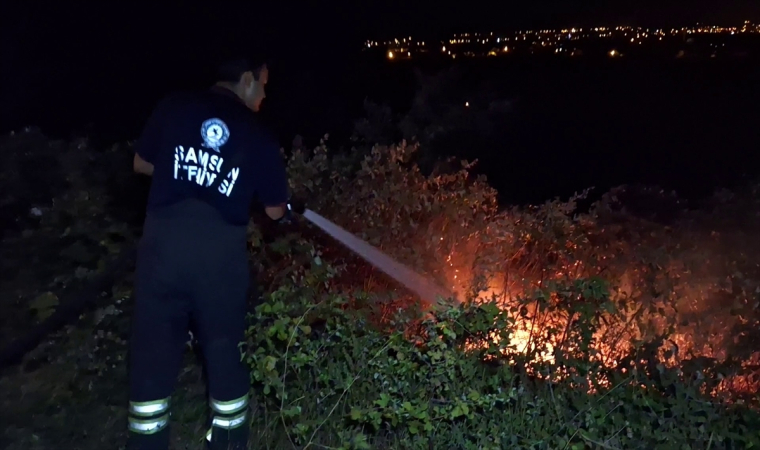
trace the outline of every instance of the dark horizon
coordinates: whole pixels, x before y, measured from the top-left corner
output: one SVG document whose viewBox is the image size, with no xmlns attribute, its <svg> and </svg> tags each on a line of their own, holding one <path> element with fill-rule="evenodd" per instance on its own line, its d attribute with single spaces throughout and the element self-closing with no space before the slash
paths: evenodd
<svg viewBox="0 0 760 450">
<path fill-rule="evenodd" d="M 369 1 L 359 3 L 337 1 L 301 5 L 282 3 L 253 4 L 246 2 L 219 4 L 212 10 L 197 7 L 139 9 L 115 5 L 79 7 L 62 4 L 40 5 L 14 4 L 4 18 L 8 23 L 2 29 L 2 51 L 5 58 L 45 59 L 57 50 L 72 56 L 88 56 L 93 67 L 101 60 L 132 57 L 157 58 L 167 56 L 163 51 L 170 50 L 180 56 L 197 51 L 236 47 L 267 53 L 280 60 L 319 56 L 328 48 L 333 52 L 359 48 L 364 40 L 392 36 L 414 35 L 436 37 L 464 31 L 505 31 L 523 29 L 615 25 L 654 27 L 686 26 L 702 23 L 730 26 L 748 20 L 760 21 L 760 3 L 747 0 L 673 0 L 666 2 L 651 0 L 620 0 L 609 2 L 585 2 L 578 0 L 550 0 L 520 4 L 491 1 L 469 2 L 464 6 L 447 7 L 432 1 L 409 3 L 397 0 Z M 10 71 L 25 70 L 16 63 Z M 96 54 L 86 52 L 100 49 Z"/>
<path fill-rule="evenodd" d="M 116 5 L 80 7 L 57 3 L 49 5 L 13 4 L 5 16 L 6 23 L 0 30 L 0 49 L 6 74 L 47 70 L 53 74 L 80 64 L 80 72 L 92 76 L 105 74 L 99 71 L 115 61 L 130 61 L 150 72 L 152 64 L 169 65 L 170 61 L 203 61 L 203 56 L 216 52 L 240 50 L 267 55 L 271 59 L 286 61 L 323 59 L 326 53 L 344 53 L 359 49 L 365 40 L 400 36 L 443 37 L 455 32 L 623 25 L 650 27 L 688 26 L 700 23 L 730 26 L 747 20 L 760 21 L 760 3 L 747 0 L 673 0 L 666 2 L 651 0 L 620 0 L 609 2 L 586 2 L 579 0 L 549 0 L 519 4 L 492 1 L 467 2 L 466 6 L 447 7 L 432 1 L 409 3 L 396 0 L 368 0 L 360 4 L 346 1 L 323 2 L 318 4 L 228 2 L 215 5 L 214 9 L 190 7 L 144 9 Z"/>
<path fill-rule="evenodd" d="M 381 58 L 373 62 L 361 58 L 363 42 L 373 38 L 432 34 L 443 37 L 452 32 L 625 25 L 663 27 L 691 26 L 700 21 L 710 25 L 737 26 L 747 20 L 760 22 L 760 2 L 730 1 L 665 2 L 620 0 L 614 2 L 546 1 L 523 6 L 486 2 L 451 8 L 424 2 L 411 7 L 399 1 L 309 5 L 288 10 L 294 4 L 216 5 L 212 8 L 140 9 L 118 6 L 82 8 L 59 4 L 48 6 L 15 4 L 0 31 L 0 55 L 4 61 L 0 86 L 0 133 L 26 126 L 57 127 L 56 137 L 100 132 L 103 127 L 120 141 L 134 138 L 157 101 L 169 91 L 210 85 L 213 66 L 221 54 L 244 52 L 264 55 L 271 63 L 270 97 L 265 102 L 263 115 L 276 129 L 283 145 L 288 145 L 296 133 L 306 137 L 345 133 L 362 114 L 361 101 L 373 92 L 382 103 L 391 95 L 401 106 L 410 104 L 417 88 L 412 71 L 419 63 L 397 72 Z M 634 141 L 653 156 L 667 141 L 680 153 L 714 145 L 734 146 L 732 159 L 717 164 L 705 155 L 689 174 L 709 180 L 708 169 L 731 174 L 731 161 L 746 161 L 737 155 L 753 141 L 753 112 L 738 112 L 756 99 L 755 64 L 709 65 L 716 69 L 701 74 L 716 103 L 732 109 L 732 117 L 698 109 L 698 98 L 710 96 L 693 83 L 686 89 L 679 80 L 693 78 L 685 64 L 666 64 L 659 78 L 644 87 L 622 69 L 618 80 L 609 80 L 608 90 L 624 101 L 639 101 L 641 113 L 626 121 L 608 116 L 548 114 L 541 105 L 567 106 L 571 97 L 576 104 L 613 98 L 598 87 L 608 70 L 591 69 L 587 78 L 562 65 L 515 63 L 510 95 L 519 100 L 513 121 L 523 124 L 492 153 L 515 151 L 556 160 L 557 178 L 567 179 L 568 187 L 544 186 L 548 196 L 580 186 L 615 184 L 655 172 L 671 177 L 664 168 L 616 169 L 608 175 L 607 161 L 597 157 L 626 149 L 619 159 L 636 158 Z M 648 141 L 629 124 L 648 113 L 642 98 L 651 98 L 653 104 L 662 102 L 675 113 L 646 121 L 652 134 Z M 583 96 L 573 96 L 579 88 L 549 91 L 535 84 L 538 79 L 551 84 L 559 74 L 587 87 Z M 627 72 L 650 76 L 661 62 Z M 617 84 L 626 82 L 637 89 L 627 100 Z M 699 137 L 694 143 L 687 131 L 696 125 Z M 540 128 L 544 122 L 556 130 L 549 136 Z M 618 138 L 617 126 L 632 139 Z M 686 116 L 677 109 L 693 103 Z M 579 166 L 570 174 L 565 170 L 568 163 Z M 609 124 L 601 132 L 596 128 L 600 122 Z M 571 144 L 571 153 L 558 151 Z M 719 179 L 702 184 L 723 184 Z M 679 127 L 669 128 L 675 117 Z M 96 129 L 83 130 L 91 122 Z M 613 109 L 623 107 L 611 100 Z"/>
<path fill-rule="evenodd" d="M 248 53 L 262 56 L 271 61 L 273 73 L 324 72 L 341 69 L 341 64 L 357 56 L 366 40 L 408 36 L 442 39 L 454 32 L 497 31 L 544 28 L 624 25 L 647 26 L 687 26 L 701 22 L 728 26 L 748 20 L 760 21 L 760 3 L 747 0 L 645 1 L 620 0 L 611 2 L 593 2 L 553 0 L 520 4 L 486 1 L 448 7 L 432 1 L 417 2 L 412 6 L 398 0 L 361 2 L 338 1 L 316 4 L 228 2 L 211 8 L 179 7 L 134 8 L 127 5 L 82 6 L 60 3 L 47 5 L 14 3 L 4 16 L 6 24 L 0 28 L 0 55 L 2 59 L 0 93 L 0 132 L 31 124 L 42 114 L 70 115 L 66 111 L 86 109 L 90 100 L 109 101 L 131 109 L 148 92 L 180 89 L 211 81 L 209 75 L 220 53 Z"/>
</svg>

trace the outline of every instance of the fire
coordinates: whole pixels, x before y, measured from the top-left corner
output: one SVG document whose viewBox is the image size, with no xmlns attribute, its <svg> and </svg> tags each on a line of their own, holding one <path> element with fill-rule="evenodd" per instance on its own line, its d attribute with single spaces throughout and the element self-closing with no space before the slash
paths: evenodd
<svg viewBox="0 0 760 450">
<path fill-rule="evenodd" d="M 556 348 L 571 352 L 577 350 L 571 342 L 564 342 L 550 331 L 565 328 L 573 318 L 559 312 L 539 308 L 536 302 L 525 303 L 519 299 L 527 297 L 529 285 L 522 280 L 507 283 L 495 273 L 489 273 L 485 288 L 480 289 L 475 297 L 477 302 L 487 302 L 495 300 L 503 310 L 508 311 L 515 325 L 511 331 L 509 346 L 514 352 L 532 357 L 532 362 L 554 364 Z M 704 317 L 705 324 L 680 323 L 659 349 L 659 357 L 662 364 L 670 368 L 679 368 L 686 362 L 696 357 L 724 361 L 727 357 L 725 337 L 728 333 L 728 327 L 716 312 L 707 310 L 705 298 L 706 286 L 691 285 L 678 291 L 679 298 L 673 303 L 678 307 L 681 316 Z M 675 310 L 660 309 L 658 313 L 642 313 L 634 308 L 622 313 L 619 321 L 601 320 L 594 335 L 593 349 L 596 355 L 591 359 L 602 363 L 605 367 L 615 368 L 621 359 L 633 349 L 633 341 L 644 338 L 644 332 L 633 325 L 637 317 L 663 329 L 676 314 Z M 472 251 L 457 252 L 451 251 L 445 259 L 444 277 L 459 299 L 473 298 L 471 286 L 475 278 L 473 270 L 466 267 L 472 263 Z M 718 387 L 707 393 L 712 395 L 731 394 L 756 394 L 760 385 L 760 376 L 726 374 Z M 619 278 L 613 297 L 617 300 L 625 300 L 634 290 L 637 273 L 632 270 L 624 272 Z M 487 347 L 490 342 L 499 343 L 499 336 L 491 335 L 488 342 L 472 342 L 467 345 L 468 350 Z M 557 271 L 545 278 L 566 279 L 578 268 L 572 266 L 569 270 Z M 760 352 L 756 352 L 744 363 L 745 367 L 755 366 L 760 368 Z M 604 386 L 604 380 L 595 380 Z"/>
<path fill-rule="evenodd" d="M 454 292 L 460 300 L 490 301 L 494 298 L 511 322 L 510 331 L 498 334 L 509 341 L 509 356 L 533 366 L 562 365 L 561 359 L 581 357 L 610 369 L 631 370 L 645 360 L 683 373 L 682 378 L 707 379 L 711 395 L 751 393 L 760 387 L 760 352 L 750 347 L 760 312 L 760 263 L 753 267 L 755 248 L 717 240 L 707 226 L 680 231 L 647 222 L 627 224 L 630 218 L 618 218 L 613 207 L 602 216 L 572 216 L 575 207 L 568 203 L 495 211 L 487 201 L 468 199 L 457 175 L 446 175 L 424 183 L 427 194 L 442 204 L 452 204 L 443 211 L 428 212 L 409 229 L 386 238 L 387 230 L 376 230 L 377 238 L 394 257 Z M 600 276 L 609 284 L 609 296 L 559 297 L 537 300 L 534 292 L 554 281 L 566 285 Z M 591 349 L 581 352 L 576 313 L 591 319 Z M 397 212 L 383 203 L 382 214 L 373 217 L 374 223 L 393 222 Z M 736 361 L 745 361 L 745 367 L 757 375 L 736 375 Z M 698 359 L 710 360 L 707 372 L 689 368 Z M 471 350 L 484 346 L 489 342 L 469 342 Z M 714 366 L 729 366 L 722 375 L 715 372 Z M 442 188 L 448 183 L 457 186 L 449 191 Z M 577 335 L 566 337 L 568 327 Z M 712 381 L 723 376 L 719 387 Z"/>
</svg>

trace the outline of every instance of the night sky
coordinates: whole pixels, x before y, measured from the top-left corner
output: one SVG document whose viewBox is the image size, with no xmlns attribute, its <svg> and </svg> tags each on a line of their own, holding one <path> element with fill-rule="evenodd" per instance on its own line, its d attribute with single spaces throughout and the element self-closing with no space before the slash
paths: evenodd
<svg viewBox="0 0 760 450">
<path fill-rule="evenodd" d="M 207 2 L 202 6 L 156 7 L 147 2 L 107 2 L 94 6 L 68 2 L 17 2 L 3 11 L 0 32 L 0 51 L 2 78 L 0 89 L 0 132 L 18 126 L 42 113 L 63 114 L 68 110 L 86 107 L 89 98 L 111 99 L 127 108 L 134 91 L 186 86 L 206 77 L 219 55 L 238 50 L 262 54 L 282 67 L 309 66 L 329 71 L 335 62 L 352 56 L 366 39 L 403 35 L 432 36 L 458 31 L 625 23 L 639 25 L 669 26 L 703 21 L 728 25 L 748 19 L 760 20 L 760 2 L 749 0 L 619 0 L 615 1 L 563 0 L 521 2 L 489 1 L 445 2 L 435 1 L 356 1 L 288 2 Z"/>
</svg>

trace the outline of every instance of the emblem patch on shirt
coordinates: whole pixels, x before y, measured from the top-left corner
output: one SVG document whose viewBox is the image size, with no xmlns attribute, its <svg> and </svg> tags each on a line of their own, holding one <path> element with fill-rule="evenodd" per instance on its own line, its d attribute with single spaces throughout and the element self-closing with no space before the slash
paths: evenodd
<svg viewBox="0 0 760 450">
<path fill-rule="evenodd" d="M 221 119 L 216 118 L 212 118 L 203 122 L 201 129 L 201 136 L 204 142 L 205 146 L 219 152 L 220 147 L 224 145 L 228 141 L 230 134 L 228 127 Z"/>
</svg>

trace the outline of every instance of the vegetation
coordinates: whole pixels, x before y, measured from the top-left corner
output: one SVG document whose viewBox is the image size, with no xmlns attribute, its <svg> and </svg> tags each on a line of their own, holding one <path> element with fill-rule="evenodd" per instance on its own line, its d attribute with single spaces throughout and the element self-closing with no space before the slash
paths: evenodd
<svg viewBox="0 0 760 450">
<path fill-rule="evenodd" d="M 760 275 L 756 234 L 760 210 L 756 187 L 734 193 L 720 193 L 698 209 L 686 209 L 677 198 L 654 189 L 619 188 L 581 211 L 586 194 L 529 207 L 500 207 L 485 179 L 471 176 L 472 164 L 449 161 L 427 171 L 416 167 L 417 145 L 406 144 L 358 148 L 348 153 L 330 154 L 324 141 L 316 150 L 288 155 L 293 194 L 309 199 L 308 206 L 452 290 L 457 296 L 434 305 L 420 305 L 413 297 L 309 225 L 275 235 L 253 223 L 250 228 L 251 256 L 264 296 L 252 299 L 251 325 L 242 349 L 257 400 L 252 431 L 258 446 L 269 448 L 523 448 L 546 449 L 609 448 L 753 448 L 760 445 L 760 417 L 757 410 Z M 4 217 L 23 218 L 6 222 L 2 244 L 4 271 L 16 271 L 3 279 L 3 312 L 12 311 L 15 328 L 4 334 L 4 342 L 41 320 L 57 306 L 53 298 L 102 270 L 110 255 L 133 242 L 140 219 L 119 212 L 133 208 L 120 194 L 128 182 L 128 145 L 99 152 L 80 142 L 52 145 L 37 133 L 10 137 L 2 144 L 10 162 L 3 172 L 2 187 L 20 184 L 32 154 L 48 162 L 48 182 L 28 186 L 36 196 L 18 195 L 4 199 Z M 125 438 L 126 377 L 124 363 L 131 299 L 131 274 L 127 274 L 88 311 L 29 354 L 22 366 L 5 370 L 0 381 L 1 420 L 6 426 L 0 444 L 8 449 L 111 448 Z M 201 448 L 206 408 L 202 373 L 189 348 L 174 404 L 174 448 Z M 121 165 L 126 178 L 113 176 Z M 108 180 L 88 175 L 101 172 Z"/>
<path fill-rule="evenodd" d="M 323 241 L 291 236 L 290 244 L 268 250 L 279 256 L 264 260 L 263 278 L 271 282 L 269 293 L 254 315 L 246 354 L 274 437 L 283 429 L 291 445 L 354 448 L 489 448 L 739 448 L 757 445 L 756 419 L 757 362 L 757 291 L 752 255 L 756 203 L 753 191 L 727 198 L 723 193 L 701 211 L 678 210 L 679 201 L 658 191 L 617 189 L 581 215 L 576 204 L 584 194 L 567 202 L 553 201 L 538 207 L 497 209 L 495 194 L 482 179 L 469 178 L 470 163 L 455 172 L 424 175 L 413 165 L 415 146 L 375 147 L 363 155 L 329 155 L 324 145 L 310 154 L 296 153 L 289 159 L 293 188 L 299 195 L 312 196 L 314 208 L 406 263 L 450 286 L 460 297 L 454 307 L 438 306 L 432 319 L 409 311 L 414 299 L 387 297 L 390 281 L 356 270 L 358 263 Z M 636 199 L 651 207 L 659 198 L 660 207 L 648 212 L 637 208 Z"/>
</svg>

